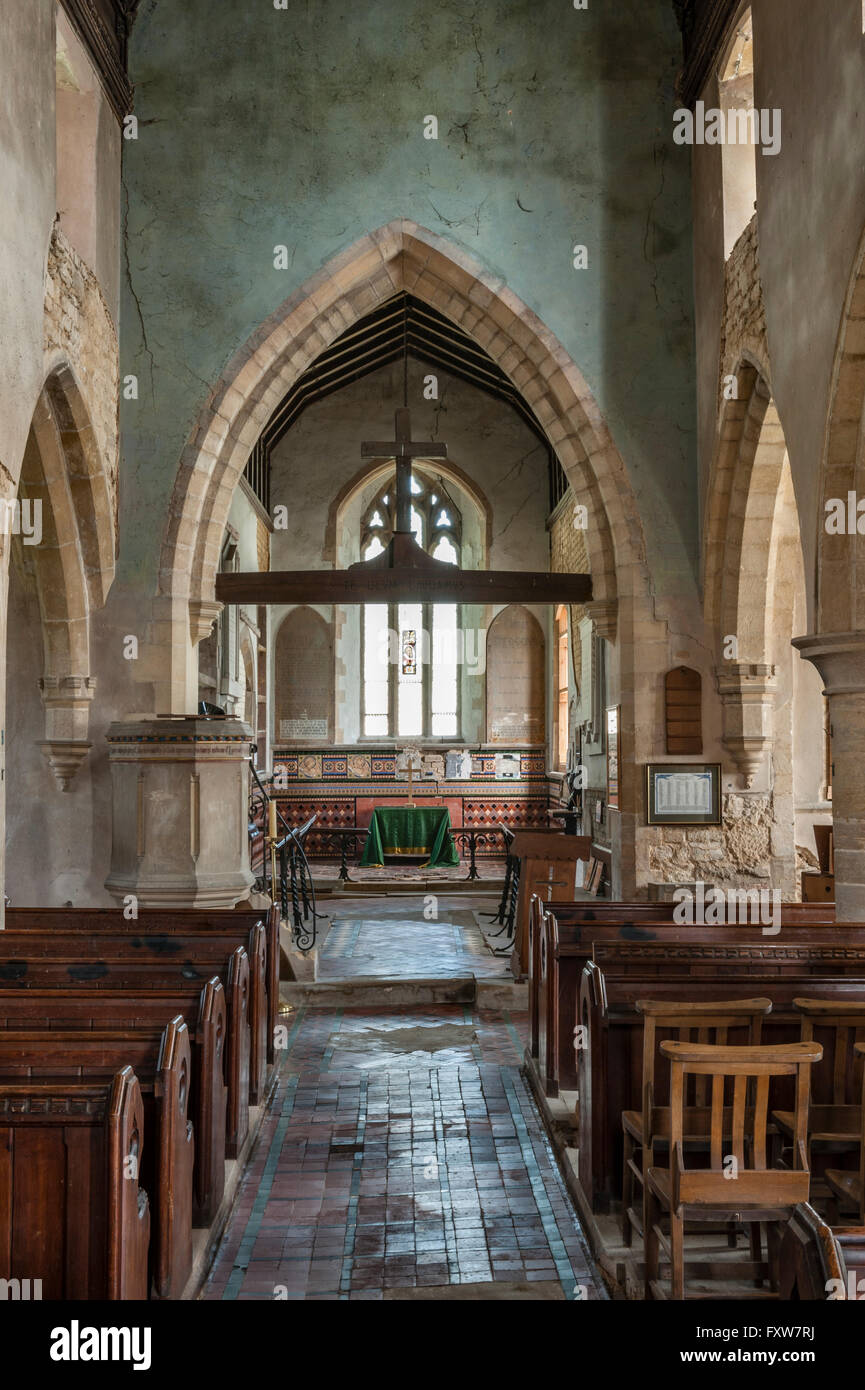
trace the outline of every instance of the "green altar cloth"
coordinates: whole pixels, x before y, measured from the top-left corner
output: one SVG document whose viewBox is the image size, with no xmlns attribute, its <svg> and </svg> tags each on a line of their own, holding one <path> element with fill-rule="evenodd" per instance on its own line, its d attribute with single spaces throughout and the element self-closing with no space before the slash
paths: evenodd
<svg viewBox="0 0 865 1390">
<path fill-rule="evenodd" d="M 382 866 L 385 855 L 411 855 L 428 854 L 429 858 L 422 867 L 457 866 L 459 862 L 452 835 L 449 811 L 443 807 L 384 807 L 373 810 L 369 832 L 360 865 L 365 866 Z"/>
</svg>

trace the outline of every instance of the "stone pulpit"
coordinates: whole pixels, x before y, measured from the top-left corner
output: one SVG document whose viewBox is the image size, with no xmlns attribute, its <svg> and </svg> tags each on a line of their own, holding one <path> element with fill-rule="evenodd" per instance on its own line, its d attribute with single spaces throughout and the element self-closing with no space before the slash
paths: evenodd
<svg viewBox="0 0 865 1390">
<path fill-rule="evenodd" d="M 141 907 L 175 907 L 231 908 L 248 895 L 253 879 L 248 859 L 249 756 L 253 734 L 243 720 L 188 717 L 166 717 L 113 723 L 107 733 L 113 797 L 111 870 L 105 886 L 115 899 L 135 898 Z"/>
</svg>

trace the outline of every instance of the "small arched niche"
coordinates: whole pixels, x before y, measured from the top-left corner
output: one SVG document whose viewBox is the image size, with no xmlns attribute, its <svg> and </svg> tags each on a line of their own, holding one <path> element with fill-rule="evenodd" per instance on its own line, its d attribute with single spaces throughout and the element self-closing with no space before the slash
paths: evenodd
<svg viewBox="0 0 865 1390">
<path fill-rule="evenodd" d="M 274 738 L 279 744 L 314 743 L 331 740 L 333 735 L 334 673 L 332 625 L 311 607 L 296 607 L 288 613 L 278 629 L 275 644 L 275 719 Z"/>
<path fill-rule="evenodd" d="M 487 638 L 486 695 L 487 723 L 487 741 L 491 743 L 513 743 L 544 744 L 545 737 L 545 642 L 542 628 L 532 613 L 522 605 L 506 606 L 492 621 Z"/>
</svg>

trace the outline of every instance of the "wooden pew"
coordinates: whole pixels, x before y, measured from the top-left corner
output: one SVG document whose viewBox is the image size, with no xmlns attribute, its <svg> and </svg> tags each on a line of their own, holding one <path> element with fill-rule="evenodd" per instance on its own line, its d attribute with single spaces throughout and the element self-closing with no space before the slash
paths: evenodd
<svg viewBox="0 0 865 1390">
<path fill-rule="evenodd" d="M 79 939 L 80 953 L 76 956 L 53 957 L 48 943 L 43 943 L 36 954 L 11 960 L 5 955 L 4 933 L 0 933 L 0 986 L 3 990 L 18 989 L 22 992 L 86 984 L 88 989 L 97 992 L 110 988 L 175 997 L 184 994 L 193 1006 L 208 975 L 218 973 L 225 986 L 227 1017 L 225 1076 L 228 1088 L 226 1135 L 226 1155 L 232 1159 L 237 1156 L 247 1136 L 250 1089 L 249 962 L 246 950 L 238 945 L 221 967 L 204 973 L 200 968 L 185 969 L 183 962 L 174 961 L 164 969 L 152 961 L 104 960 L 96 950 L 88 955 Z"/>
<path fill-rule="evenodd" d="M 250 1103 L 261 1103 L 267 1089 L 267 1068 L 274 1058 L 273 1044 L 278 1010 L 278 939 L 272 939 L 274 913 L 263 916 L 255 912 L 177 913 L 164 910 L 141 912 L 136 922 L 126 922 L 119 910 L 14 909 L 7 913 L 6 930 L 0 936 L 0 983 L 27 983 L 22 961 L 37 955 L 56 964 L 57 984 L 69 982 L 132 988 L 159 975 L 181 974 L 184 978 L 207 977 L 222 967 L 239 944 L 247 949 L 250 977 Z"/>
<path fill-rule="evenodd" d="M 641 1109 L 642 1021 L 635 1007 L 638 998 L 692 1003 L 766 996 L 774 1006 L 762 1029 L 765 1042 L 782 1044 L 799 1040 L 799 1020 L 792 1003 L 794 996 L 816 994 L 837 1000 L 865 999 L 865 926 L 814 929 L 792 929 L 782 944 L 764 939 L 746 939 L 753 928 L 682 928 L 696 938 L 692 941 L 595 943 L 593 960 L 584 967 L 579 993 L 578 1024 L 583 1030 L 577 1052 L 579 1182 L 590 1206 L 605 1211 L 618 1196 L 617 1188 L 622 1162 L 621 1112 Z M 779 1086 L 771 1099 L 773 1108 L 790 1110 L 793 1098 Z M 826 939 L 826 931 L 845 938 L 843 944 Z M 735 943 L 723 938 L 735 929 Z"/>
<path fill-rule="evenodd" d="M 0 991 L 0 1028 L 13 1029 L 79 1030 L 88 1029 L 107 1031 L 140 1027 L 148 1033 L 161 1028 L 177 1013 L 184 1017 L 190 1032 L 192 1059 L 192 1084 L 191 1107 L 195 1135 L 193 1220 L 195 1225 L 208 1225 L 216 1215 L 224 1194 L 228 1089 L 225 1082 L 226 1041 L 229 1033 L 225 989 L 216 975 L 200 991 L 193 981 L 176 993 L 73 989 Z M 232 1127 L 245 1138 L 241 1115 L 235 1100 Z M 231 1029 L 242 1029 L 242 1013 L 238 1006 L 233 1011 Z M 240 1106 L 248 1088 L 240 1086 Z M 238 1047 L 235 1054 L 242 1057 L 242 1048 Z"/>
<path fill-rule="evenodd" d="M 529 919 L 533 952 L 530 956 L 529 1005 L 529 1048 L 535 1047 L 536 1068 L 545 1094 L 551 1096 L 576 1088 L 577 1081 L 572 1042 L 580 978 L 585 962 L 591 958 L 595 943 L 634 942 L 710 942 L 718 939 L 718 933 L 736 933 L 735 941 L 771 941 L 779 938 L 763 935 L 760 926 L 736 925 L 721 927 L 680 926 L 660 919 L 622 920 L 613 913 L 602 913 L 597 920 L 567 920 L 559 903 L 552 910 L 536 903 Z M 824 939 L 835 942 L 847 934 L 828 921 L 812 922 L 813 910 L 803 915 L 796 904 L 782 906 L 781 931 L 786 941 L 812 931 L 835 933 Z M 651 904 L 642 906 L 667 908 L 669 904 Z M 865 944 L 865 927 L 860 938 Z"/>
<path fill-rule="evenodd" d="M 42 1298 L 57 1300 L 146 1299 L 148 1291 L 148 1250 L 150 1215 L 147 1196 L 136 1177 L 128 1176 L 128 1158 L 142 1155 L 144 1134 L 143 1102 L 136 1075 L 128 1065 L 109 1080 L 0 1084 L 0 1279 L 42 1279 Z"/>
<path fill-rule="evenodd" d="M 63 1083 L 70 1080 L 110 1082 L 124 1066 L 132 1066 L 141 1089 L 145 1140 L 140 1177 L 150 1198 L 152 1247 L 151 1284 L 156 1298 L 180 1298 L 192 1267 L 193 1128 L 188 1116 L 191 1062 L 189 1032 L 179 1014 L 160 1031 L 131 1030 L 120 1032 L 0 1031 L 0 1084 Z"/>
<path fill-rule="evenodd" d="M 617 902 L 600 900 L 584 901 L 557 901 L 553 905 L 536 892 L 530 900 L 528 916 L 529 932 L 529 1007 L 530 1035 L 529 1050 L 532 1056 L 537 1056 L 537 982 L 539 977 L 540 941 L 543 914 L 547 912 L 555 916 L 560 929 L 567 925 L 592 923 L 625 927 L 640 927 L 647 923 L 665 923 L 676 925 L 673 919 L 675 904 L 668 902 Z M 788 925 L 826 923 L 835 923 L 835 903 L 786 904 L 782 905 L 782 923 Z"/>
<path fill-rule="evenodd" d="M 782 1236 L 779 1259 L 780 1276 L 779 1297 L 784 1300 L 811 1301 L 843 1301 L 861 1298 L 865 1288 L 861 1273 L 865 1263 L 865 1227 L 829 1227 L 809 1203 L 801 1203 L 796 1208 Z"/>
</svg>

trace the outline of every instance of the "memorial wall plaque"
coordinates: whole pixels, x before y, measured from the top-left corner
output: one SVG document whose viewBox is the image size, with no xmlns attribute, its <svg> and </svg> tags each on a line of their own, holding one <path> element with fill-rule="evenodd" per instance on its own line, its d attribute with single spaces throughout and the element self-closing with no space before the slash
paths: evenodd
<svg viewBox="0 0 865 1390">
<path fill-rule="evenodd" d="M 333 680 L 333 648 L 331 627 L 316 611 L 301 606 L 289 613 L 278 630 L 275 646 L 275 686 L 276 724 L 281 740 L 326 740 L 332 736 Z"/>
</svg>

